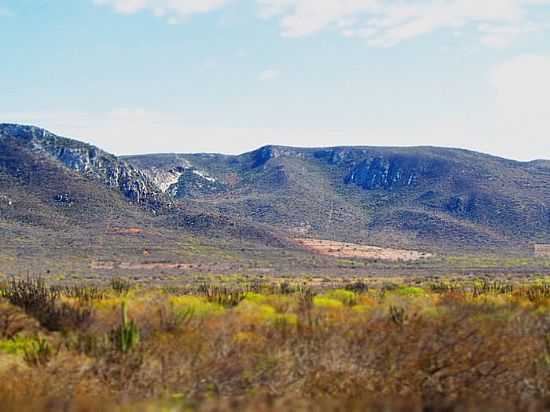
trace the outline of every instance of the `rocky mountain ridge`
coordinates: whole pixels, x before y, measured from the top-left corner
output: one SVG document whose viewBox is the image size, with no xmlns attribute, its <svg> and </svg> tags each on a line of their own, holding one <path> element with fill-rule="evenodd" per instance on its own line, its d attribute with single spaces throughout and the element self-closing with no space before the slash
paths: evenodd
<svg viewBox="0 0 550 412">
<path fill-rule="evenodd" d="M 174 154 L 135 156 L 125 158 L 141 170 L 174 168 L 186 161 L 186 165 L 214 178 L 221 186 L 218 192 L 196 189 L 191 197 L 184 191 L 179 192 L 179 202 L 191 198 L 228 216 L 240 216 L 285 230 L 315 237 L 345 241 L 358 241 L 384 245 L 461 248 L 510 247 L 517 245 L 527 249 L 532 242 L 550 241 L 550 172 L 545 161 L 519 162 L 466 150 L 431 147 L 392 148 L 376 147 L 297 148 L 277 146 L 266 146 L 252 152 L 234 156 L 207 154 Z M 177 184 L 185 184 L 185 178 Z"/>
<path fill-rule="evenodd" d="M 199 154 L 170 154 L 117 157 L 91 145 L 57 136 L 37 127 L 3 124 L 0 128 L 0 215 L 21 221 L 47 222 L 50 214 L 58 216 L 59 221 L 105 218 L 123 209 L 140 221 L 140 209 L 162 217 L 162 224 L 171 228 L 209 236 L 262 239 L 281 244 L 281 237 L 308 237 L 335 241 L 429 250 L 527 250 L 534 243 L 550 243 L 550 170 L 549 161 L 519 162 L 465 150 L 430 147 L 393 148 L 375 147 L 298 148 L 278 146 L 267 146 L 241 155 Z M 126 209 L 115 196 L 121 196 L 139 209 Z"/>
<path fill-rule="evenodd" d="M 40 243 L 39 233 L 46 233 L 52 248 L 71 248 L 62 240 L 67 236 L 73 236 L 80 242 L 107 237 L 119 232 L 113 228 L 130 228 L 150 226 L 154 232 L 171 237 L 173 230 L 185 238 L 205 238 L 222 242 L 236 241 L 253 243 L 260 247 L 282 246 L 286 240 L 268 228 L 264 228 L 252 222 L 221 214 L 213 208 L 188 201 L 176 203 L 169 189 L 183 176 L 190 173 L 193 178 L 210 182 L 210 177 L 192 169 L 186 170 L 175 168 L 172 172 L 162 171 L 153 179 L 154 173 L 136 167 L 126 161 L 89 144 L 58 136 L 38 127 L 7 124 L 0 124 L 0 230 L 14 234 L 3 239 L 17 245 L 23 240 L 19 233 L 32 234 L 25 242 Z M 166 175 L 173 181 L 166 185 Z M 204 186 L 199 183 L 198 188 L 203 190 Z M 139 233 L 147 232 L 140 229 Z"/>
<path fill-rule="evenodd" d="M 96 147 L 78 141 L 57 136 L 43 129 L 31 126 L 24 126 L 12 124 L 0 124 L 0 142 L 4 143 L 10 140 L 24 149 L 29 150 L 36 154 L 49 156 L 59 161 L 69 169 L 95 179 L 105 185 L 118 190 L 131 201 L 146 207 L 155 213 L 169 201 L 161 195 L 161 191 L 154 183 L 150 181 L 146 174 L 131 165 Z"/>
</svg>

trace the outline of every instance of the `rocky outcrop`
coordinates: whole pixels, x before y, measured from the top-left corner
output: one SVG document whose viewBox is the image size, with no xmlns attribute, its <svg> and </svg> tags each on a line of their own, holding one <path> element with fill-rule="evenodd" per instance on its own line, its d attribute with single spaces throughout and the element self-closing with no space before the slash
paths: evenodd
<svg viewBox="0 0 550 412">
<path fill-rule="evenodd" d="M 154 167 L 149 169 L 144 169 L 143 171 L 156 186 L 163 192 L 172 194 L 174 189 L 178 182 L 180 177 L 184 173 L 184 168 L 180 167 L 177 167 L 166 170 L 160 168 Z"/>
<path fill-rule="evenodd" d="M 242 155 L 246 157 L 250 155 L 252 158 L 252 163 L 251 168 L 253 169 L 258 168 L 265 165 L 272 159 L 276 159 L 282 157 L 286 157 L 303 158 L 307 157 L 307 153 L 299 149 L 287 147 L 280 146 L 276 146 L 268 145 L 270 146 L 265 146 L 255 151 L 248 154 Z"/>
<path fill-rule="evenodd" d="M 31 126 L 24 126 L 8 124 L 0 124 L 0 139 L 13 139 L 35 153 L 45 155 L 58 161 L 68 168 L 85 176 L 99 181 L 107 186 L 118 190 L 131 201 L 144 206 L 153 211 L 157 211 L 166 205 L 166 201 L 157 187 L 146 175 L 129 164 L 106 152 L 87 144 L 55 135 L 45 130 Z"/>
<path fill-rule="evenodd" d="M 270 146 L 265 146 L 252 153 L 253 159 L 253 163 L 252 168 L 256 168 L 264 165 L 270 160 L 276 158 L 280 156 L 280 152 L 276 147 Z"/>
<path fill-rule="evenodd" d="M 362 161 L 358 166 L 354 167 L 348 175 L 344 178 L 344 182 L 348 184 L 352 183 L 368 190 L 379 189 L 391 189 L 397 187 L 401 187 L 412 186 L 416 184 L 418 176 L 418 170 L 413 167 L 404 166 L 397 161 L 391 159 L 377 158 Z"/>
<path fill-rule="evenodd" d="M 285 157 L 306 160 L 317 160 L 344 171 L 343 182 L 347 184 L 353 184 L 367 190 L 383 189 L 389 190 L 414 186 L 421 180 L 427 180 L 435 178 L 441 179 L 448 175 L 451 162 L 442 160 L 428 155 L 402 154 L 387 153 L 376 149 L 339 147 L 326 149 L 301 149 L 276 146 L 266 146 L 248 154 L 252 159 L 251 169 L 255 169 L 266 165 L 269 161 Z"/>
</svg>

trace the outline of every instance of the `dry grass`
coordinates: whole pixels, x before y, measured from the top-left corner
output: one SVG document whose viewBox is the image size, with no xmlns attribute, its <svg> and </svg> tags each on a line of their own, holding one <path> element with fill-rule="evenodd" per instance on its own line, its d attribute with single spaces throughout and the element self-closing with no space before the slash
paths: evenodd
<svg viewBox="0 0 550 412">
<path fill-rule="evenodd" d="M 277 284 L 273 279 L 236 289 L 205 284 L 185 291 L 129 288 L 119 280 L 103 290 L 85 287 L 54 291 L 55 307 L 91 312 L 86 322 L 59 322 L 51 330 L 34 319 L 42 320 L 35 306 L 25 306 L 24 302 L 8 303 L 9 291 L 4 290 L 0 310 L 0 403 L 2 411 L 97 411 L 158 411 L 286 411 L 394 411 L 547 410 L 550 406 L 550 285 L 544 281 L 528 284 L 476 281 L 415 285 L 390 285 L 376 289 L 357 281 L 337 290 L 312 290 L 302 284 Z M 121 321 L 121 307 L 127 304 L 129 320 Z M 124 332 L 130 334 L 123 349 L 119 338 Z"/>
</svg>

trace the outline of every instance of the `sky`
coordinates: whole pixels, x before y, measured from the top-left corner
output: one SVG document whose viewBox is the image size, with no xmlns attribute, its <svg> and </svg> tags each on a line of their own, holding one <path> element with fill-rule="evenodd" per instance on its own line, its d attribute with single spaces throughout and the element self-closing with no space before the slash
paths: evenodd
<svg viewBox="0 0 550 412">
<path fill-rule="evenodd" d="M 0 121 L 31 124 L 96 145 L 115 154 L 174 152 L 243 153 L 267 144 L 311 147 L 353 145 L 417 146 L 428 145 L 466 148 L 520 160 L 550 159 L 550 0 L 0 0 Z"/>
</svg>

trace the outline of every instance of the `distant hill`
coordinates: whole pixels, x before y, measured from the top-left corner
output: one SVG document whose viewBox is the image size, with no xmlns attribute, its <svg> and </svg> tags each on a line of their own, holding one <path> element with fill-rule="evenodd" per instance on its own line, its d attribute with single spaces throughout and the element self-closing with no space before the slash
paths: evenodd
<svg viewBox="0 0 550 412">
<path fill-rule="evenodd" d="M 465 150 L 430 147 L 395 148 L 371 147 L 299 148 L 268 146 L 237 156 L 213 154 L 168 154 L 116 157 L 98 148 L 75 140 L 63 138 L 36 127 L 0 123 L 0 227 L 7 233 L 1 246 L 52 242 L 61 248 L 78 243 L 87 235 L 91 244 L 114 227 L 149 227 L 157 233 L 214 240 L 231 244 L 236 240 L 271 247 L 289 246 L 289 239 L 303 237 L 441 252 L 526 251 L 535 243 L 550 243 L 550 161 L 518 162 Z"/>
<path fill-rule="evenodd" d="M 540 168 L 549 168 L 550 170 L 550 160 L 536 160 L 531 162 L 530 161 L 530 165 Z"/>
<path fill-rule="evenodd" d="M 162 208 L 164 195 L 144 174 L 130 165 L 99 149 L 74 140 L 58 137 L 44 130 L 33 127 L 13 125 L 0 125 L 0 189 L 4 200 L 0 205 L 0 209 L 3 218 L 41 226 L 48 226 L 60 228 L 66 225 L 78 224 L 85 225 L 102 219 L 126 216 L 139 220 L 143 218 L 142 209 L 132 208 L 130 202 L 143 206 L 143 210 L 154 212 Z"/>
<path fill-rule="evenodd" d="M 132 259 L 143 254 L 145 249 L 159 249 L 154 259 L 179 253 L 178 245 L 205 239 L 211 242 L 229 242 L 236 240 L 267 247 L 285 245 L 286 240 L 273 233 L 272 229 L 260 227 L 254 223 L 224 216 L 215 210 L 190 203 L 177 203 L 143 172 L 134 166 L 98 148 L 75 140 L 63 138 L 36 127 L 7 124 L 0 125 L 0 248 L 14 259 L 32 260 L 33 256 L 55 258 L 62 255 L 81 256 L 86 259 L 115 256 L 119 259 Z M 127 228 L 141 228 L 136 236 L 120 236 Z"/>
<path fill-rule="evenodd" d="M 182 203 L 191 202 L 215 209 L 224 215 L 242 218 L 269 225 L 294 235 L 303 235 L 328 239 L 441 250 L 529 249 L 531 242 L 550 242 L 550 170 L 548 161 L 518 162 L 465 150 L 429 147 L 394 148 L 372 147 L 346 147 L 307 149 L 273 146 L 266 146 L 255 151 L 237 156 L 210 154 L 165 154 L 124 157 L 127 161 L 145 173 L 162 188 L 165 193 Z"/>
</svg>

